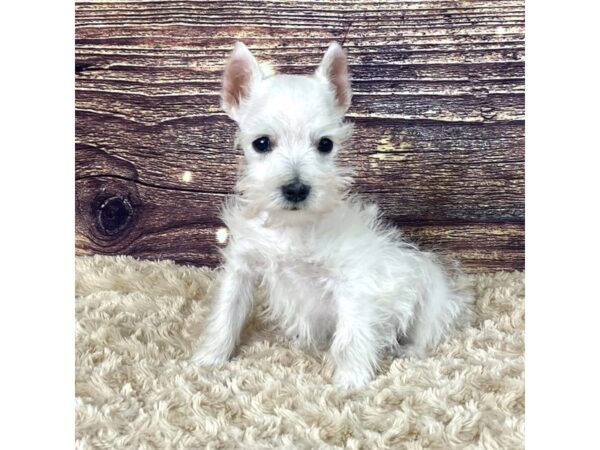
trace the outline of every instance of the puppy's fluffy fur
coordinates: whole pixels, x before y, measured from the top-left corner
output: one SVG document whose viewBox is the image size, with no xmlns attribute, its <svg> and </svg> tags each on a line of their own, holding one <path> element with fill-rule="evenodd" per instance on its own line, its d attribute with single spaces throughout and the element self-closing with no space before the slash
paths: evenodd
<svg viewBox="0 0 600 450">
<path fill-rule="evenodd" d="M 338 44 L 332 43 L 312 76 L 266 75 L 244 44 L 237 43 L 226 68 L 223 80 L 222 107 L 239 126 L 237 145 L 244 150 L 245 159 L 237 186 L 237 193 L 224 208 L 223 219 L 230 232 L 216 301 L 193 362 L 203 366 L 225 362 L 235 350 L 242 327 L 255 306 L 253 292 L 259 283 L 267 290 L 267 314 L 289 337 L 307 345 L 327 345 L 335 368 L 334 383 L 344 387 L 356 387 L 371 381 L 383 352 L 403 353 L 407 349 L 419 355 L 442 338 L 457 321 L 465 317 L 471 297 L 468 288 L 457 281 L 433 254 L 422 252 L 403 239 L 399 231 L 382 223 L 376 205 L 363 202 L 348 193 L 351 171 L 336 164 L 337 156 L 351 135 L 352 125 L 343 121 L 352 97 L 345 53 Z M 282 189 L 294 181 L 311 190 L 305 199 L 290 199 Z M 320 151 L 319 143 L 324 137 L 334 143 L 331 152 Z M 269 148 L 257 151 L 256 140 L 268 137 Z"/>
</svg>

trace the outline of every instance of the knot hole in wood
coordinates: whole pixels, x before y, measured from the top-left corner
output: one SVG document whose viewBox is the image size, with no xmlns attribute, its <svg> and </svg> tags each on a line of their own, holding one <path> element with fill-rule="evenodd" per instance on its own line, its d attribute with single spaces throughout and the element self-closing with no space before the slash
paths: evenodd
<svg viewBox="0 0 600 450">
<path fill-rule="evenodd" d="M 128 198 L 119 196 L 113 196 L 97 202 L 96 213 L 96 220 L 99 231 L 104 234 L 109 236 L 113 236 L 125 230 L 131 223 L 133 218 L 134 210 Z"/>
</svg>

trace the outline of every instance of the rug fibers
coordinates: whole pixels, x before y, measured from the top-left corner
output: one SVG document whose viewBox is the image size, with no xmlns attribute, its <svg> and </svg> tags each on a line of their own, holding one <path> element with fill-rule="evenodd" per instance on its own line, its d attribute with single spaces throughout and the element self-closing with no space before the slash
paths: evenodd
<svg viewBox="0 0 600 450">
<path fill-rule="evenodd" d="M 125 257 L 77 257 L 76 268 L 76 449 L 265 449 L 270 448 L 293 449 L 523 449 L 524 435 L 524 278 L 521 272 L 470 275 L 476 291 L 476 314 L 470 326 L 457 332 L 422 359 L 407 358 L 384 361 L 379 375 L 368 387 L 344 392 L 331 384 L 332 371 L 319 354 L 309 354 L 278 335 L 257 318 L 248 325 L 238 352 L 229 363 L 210 369 L 193 367 L 188 361 L 207 314 L 214 289 L 214 270 L 177 265 L 170 261 L 151 262 Z"/>
</svg>

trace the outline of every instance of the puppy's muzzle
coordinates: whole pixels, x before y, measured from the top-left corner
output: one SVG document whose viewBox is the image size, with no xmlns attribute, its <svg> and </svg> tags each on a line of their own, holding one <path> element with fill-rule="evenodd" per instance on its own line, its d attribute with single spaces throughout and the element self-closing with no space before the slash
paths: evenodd
<svg viewBox="0 0 600 450">
<path fill-rule="evenodd" d="M 302 183 L 299 181 L 295 181 L 291 183 L 283 186 L 281 188 L 284 198 L 288 201 L 292 203 L 298 203 L 304 201 L 308 196 L 310 192 L 310 186 Z"/>
</svg>

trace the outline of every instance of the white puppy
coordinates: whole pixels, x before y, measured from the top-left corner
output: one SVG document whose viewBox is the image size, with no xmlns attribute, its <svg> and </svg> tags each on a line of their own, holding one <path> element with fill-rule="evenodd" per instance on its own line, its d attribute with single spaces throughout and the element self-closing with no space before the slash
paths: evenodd
<svg viewBox="0 0 600 450">
<path fill-rule="evenodd" d="M 259 283 L 267 292 L 266 311 L 270 317 L 291 338 L 308 345 L 327 344 L 335 368 L 334 383 L 347 388 L 363 385 L 373 378 L 383 351 L 402 353 L 406 348 L 420 355 L 427 346 L 438 342 L 460 318 L 465 317 L 471 297 L 469 290 L 447 272 L 432 254 L 421 252 L 413 245 L 404 241 L 399 231 L 381 223 L 376 205 L 364 203 L 348 194 L 351 171 L 336 165 L 336 158 L 351 134 L 352 125 L 343 121 L 352 97 L 345 53 L 336 42 L 330 45 L 315 73 L 309 76 L 287 75 L 265 75 L 254 57 L 243 44 L 237 43 L 226 68 L 223 80 L 222 107 L 239 126 L 237 145 L 244 150 L 245 159 L 236 189 L 238 193 L 224 208 L 223 219 L 230 232 L 230 239 L 223 253 L 225 259 L 215 304 L 193 361 L 202 366 L 218 364 L 229 359 L 239 340 L 241 331 L 254 306 L 254 289 Z"/>
</svg>

